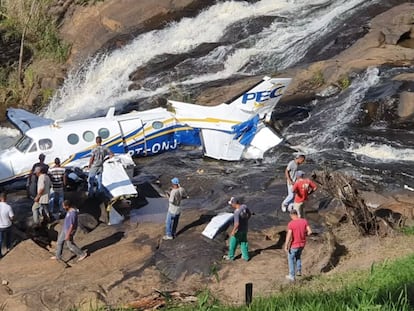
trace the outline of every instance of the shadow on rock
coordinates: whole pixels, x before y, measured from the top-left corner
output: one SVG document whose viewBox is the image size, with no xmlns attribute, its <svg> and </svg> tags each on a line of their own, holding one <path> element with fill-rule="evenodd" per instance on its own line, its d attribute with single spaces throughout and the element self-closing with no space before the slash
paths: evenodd
<svg viewBox="0 0 414 311">
<path fill-rule="evenodd" d="M 179 230 L 176 235 L 178 236 L 178 235 L 182 234 L 188 230 L 194 227 L 196 227 L 202 225 L 211 221 L 211 219 L 216 215 L 201 215 L 198 220 L 195 221 L 189 224 L 188 224 Z M 224 231 L 223 229 L 222 231 Z"/>
<path fill-rule="evenodd" d="M 286 239 L 286 231 L 282 231 L 278 233 L 279 237 L 278 241 L 274 244 L 265 248 L 257 249 L 253 251 L 249 252 L 250 259 L 251 259 L 260 254 L 264 251 L 271 250 L 282 249 Z"/>
<path fill-rule="evenodd" d="M 124 237 L 124 232 L 117 232 L 101 240 L 93 242 L 81 248 L 87 250 L 89 254 L 91 254 L 96 251 L 102 249 L 118 242 Z"/>
</svg>

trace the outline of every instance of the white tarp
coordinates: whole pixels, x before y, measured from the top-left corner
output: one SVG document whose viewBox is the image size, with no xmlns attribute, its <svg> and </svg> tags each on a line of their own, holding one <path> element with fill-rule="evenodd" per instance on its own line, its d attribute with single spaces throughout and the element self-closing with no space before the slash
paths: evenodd
<svg viewBox="0 0 414 311">
<path fill-rule="evenodd" d="M 118 155 L 104 162 L 104 167 L 102 177 L 102 183 L 105 188 L 110 192 L 113 197 L 116 197 L 124 195 L 136 195 L 138 194 L 127 173 L 123 166 L 128 165 L 128 161 L 127 157 L 130 156 L 126 154 L 122 155 Z M 131 163 L 133 164 L 132 158 Z"/>
<path fill-rule="evenodd" d="M 208 238 L 213 239 L 219 230 L 229 222 L 233 217 L 233 213 L 221 213 L 214 217 L 213 217 L 202 233 L 202 235 L 207 237 Z"/>
</svg>

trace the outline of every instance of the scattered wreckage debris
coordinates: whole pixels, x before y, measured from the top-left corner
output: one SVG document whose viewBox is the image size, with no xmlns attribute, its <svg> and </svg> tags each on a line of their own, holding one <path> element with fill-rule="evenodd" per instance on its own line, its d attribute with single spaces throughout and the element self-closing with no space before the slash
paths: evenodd
<svg viewBox="0 0 414 311">
<path fill-rule="evenodd" d="M 165 306 L 167 302 L 174 304 L 187 303 L 197 302 L 197 297 L 177 292 L 178 291 L 169 292 L 161 291 L 154 288 L 154 293 L 148 296 L 144 297 L 132 302 L 127 303 L 124 307 L 128 308 L 132 308 L 135 310 L 154 310 L 159 309 Z"/>
<path fill-rule="evenodd" d="M 352 223 L 362 235 L 386 235 L 394 232 L 394 228 L 400 227 L 404 221 L 400 218 L 381 217 L 381 213 L 377 213 L 375 209 L 368 207 L 358 191 L 357 187 L 353 178 L 338 171 L 332 172 L 325 170 L 323 171 L 317 171 L 313 172 L 312 176 L 315 182 L 319 184 L 323 190 L 327 192 L 331 196 L 339 200 L 345 208 L 347 217 L 352 221 Z"/>
</svg>

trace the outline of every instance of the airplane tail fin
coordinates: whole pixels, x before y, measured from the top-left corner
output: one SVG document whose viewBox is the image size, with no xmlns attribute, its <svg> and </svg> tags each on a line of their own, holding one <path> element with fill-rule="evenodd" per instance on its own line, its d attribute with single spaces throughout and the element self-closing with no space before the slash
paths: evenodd
<svg viewBox="0 0 414 311">
<path fill-rule="evenodd" d="M 176 119 L 180 123 L 184 123 L 188 126 L 199 129 L 200 136 L 205 155 L 213 158 L 234 161 L 243 158 L 262 158 L 266 151 L 280 143 L 283 140 L 273 130 L 266 126 L 266 121 L 270 120 L 271 114 L 278 101 L 287 88 L 291 80 L 290 78 L 274 78 L 264 77 L 264 79 L 246 91 L 225 103 L 215 106 L 201 106 L 173 101 L 169 101 Z"/>
<path fill-rule="evenodd" d="M 252 115 L 257 115 L 261 118 L 267 117 L 270 118 L 271 113 L 281 97 L 284 93 L 291 82 L 291 78 L 271 78 L 266 76 L 258 83 L 243 93 L 238 95 L 231 99 L 226 103 L 232 107 Z"/>
</svg>

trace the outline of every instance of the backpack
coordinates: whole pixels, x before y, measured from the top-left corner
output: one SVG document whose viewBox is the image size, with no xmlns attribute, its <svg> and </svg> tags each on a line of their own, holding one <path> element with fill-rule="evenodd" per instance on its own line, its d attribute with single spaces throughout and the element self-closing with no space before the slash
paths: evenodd
<svg viewBox="0 0 414 311">
<path fill-rule="evenodd" d="M 240 211 L 239 216 L 240 219 L 244 219 L 246 220 L 250 218 L 251 217 L 251 213 L 249 209 L 246 206 L 242 206 L 244 207 L 241 207 Z"/>
</svg>

